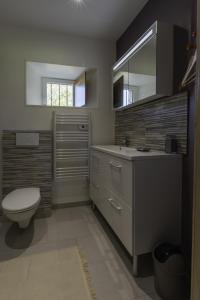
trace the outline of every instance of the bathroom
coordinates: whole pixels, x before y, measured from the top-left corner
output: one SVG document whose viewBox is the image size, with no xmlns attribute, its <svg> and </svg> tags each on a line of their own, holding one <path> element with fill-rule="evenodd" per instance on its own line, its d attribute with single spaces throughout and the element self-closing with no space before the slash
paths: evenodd
<svg viewBox="0 0 200 300">
<path fill-rule="evenodd" d="M 28 1 L 20 0 L 17 5 L 13 0 L 3 0 L 0 4 L 0 160 L 0 197 L 1 201 L 0 230 L 0 300 L 20 299 L 121 300 L 179 300 L 179 292 L 184 294 L 185 300 L 190 299 L 192 228 L 195 116 L 195 83 L 183 79 L 196 44 L 195 40 L 197 5 L 196 1 L 186 0 L 182 1 L 134 0 L 101 1 L 91 0 Z M 184 286 L 173 288 L 168 282 L 168 291 L 155 288 L 155 266 L 154 249 L 161 242 L 178 243 L 181 254 L 177 256 L 184 261 Z M 127 68 L 137 68 L 134 55 L 140 60 L 139 53 L 146 54 L 143 79 L 154 84 L 151 97 L 143 96 L 139 100 L 139 87 L 129 91 L 130 75 L 126 83 L 126 75 L 132 73 Z M 73 91 L 66 93 L 67 97 L 79 95 L 71 104 L 60 104 L 60 89 L 63 84 L 69 89 L 73 81 Z M 123 73 L 125 91 L 123 104 L 118 101 L 121 73 Z M 52 103 L 52 85 L 59 86 L 59 102 Z M 156 29 L 156 34 L 141 46 L 137 46 L 139 41 Z M 120 60 L 124 58 L 131 48 L 133 56 L 120 65 Z M 125 212 L 124 220 L 119 224 L 116 218 Z M 177 154 L 165 153 L 166 147 L 171 148 L 166 152 L 173 152 L 174 141 Z M 30 206 L 32 210 L 28 218 L 23 218 Z M 24 194 L 11 194 L 22 188 Z M 156 45 L 160 45 L 159 56 L 156 56 Z M 44 91 L 47 78 L 50 89 Z M 100 198 L 105 196 L 108 201 L 103 204 Z M 148 75 L 149 60 L 152 71 Z M 106 162 L 110 165 L 112 172 L 108 171 Z M 154 199 L 153 205 L 145 200 Z M 111 185 L 114 190 L 107 194 Z M 138 98 L 135 104 L 133 97 Z"/>
</svg>

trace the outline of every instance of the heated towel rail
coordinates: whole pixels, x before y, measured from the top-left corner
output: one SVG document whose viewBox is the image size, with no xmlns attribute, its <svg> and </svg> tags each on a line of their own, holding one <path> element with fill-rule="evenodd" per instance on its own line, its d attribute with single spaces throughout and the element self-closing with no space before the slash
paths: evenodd
<svg viewBox="0 0 200 300">
<path fill-rule="evenodd" d="M 90 118 L 89 114 L 61 114 L 55 112 L 54 115 L 54 178 L 56 182 L 65 181 L 69 179 L 73 179 L 84 178 L 88 179 L 89 175 L 89 146 L 91 141 L 90 136 Z"/>
</svg>

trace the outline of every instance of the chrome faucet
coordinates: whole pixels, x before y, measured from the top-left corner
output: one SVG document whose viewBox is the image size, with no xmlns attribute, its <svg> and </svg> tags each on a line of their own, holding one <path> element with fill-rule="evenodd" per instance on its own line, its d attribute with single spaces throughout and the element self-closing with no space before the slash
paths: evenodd
<svg viewBox="0 0 200 300">
<path fill-rule="evenodd" d="M 122 141 L 122 145 L 126 147 L 128 147 L 130 143 L 128 138 L 129 137 L 125 136 Z"/>
</svg>

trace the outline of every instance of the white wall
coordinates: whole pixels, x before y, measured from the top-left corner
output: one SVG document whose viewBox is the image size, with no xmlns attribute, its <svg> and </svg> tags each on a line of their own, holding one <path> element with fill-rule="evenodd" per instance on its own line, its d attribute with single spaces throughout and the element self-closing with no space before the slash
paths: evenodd
<svg viewBox="0 0 200 300">
<path fill-rule="evenodd" d="M 60 34 L 56 34 L 33 31 L 20 30 L 1 27 L 0 32 L 0 85 L 0 129 L 42 129 L 47 130 L 51 128 L 52 114 L 53 108 L 41 107 L 31 107 L 25 106 L 25 61 L 34 61 L 68 65 L 93 67 L 98 69 L 99 73 L 99 96 L 99 105 L 97 109 L 90 109 L 92 115 L 93 125 L 93 143 L 110 143 L 114 136 L 114 130 L 113 125 L 114 115 L 111 111 L 111 68 L 114 58 L 114 44 L 110 42 L 106 42 L 99 40 L 72 37 Z M 64 112 L 71 110 L 66 108 L 57 109 Z"/>
<path fill-rule="evenodd" d="M 25 73 L 26 79 L 26 96 L 25 94 L 26 99 L 25 100 L 27 104 L 38 105 L 42 105 L 42 90 L 41 77 L 40 75 L 31 63 L 28 63 L 28 67 L 26 64 L 26 75 Z"/>
<path fill-rule="evenodd" d="M 97 68 L 99 75 L 98 89 L 99 93 L 98 97 L 99 103 L 97 108 L 90 109 L 92 121 L 92 143 L 97 144 L 112 143 L 114 139 L 114 114 L 111 110 L 111 67 L 114 60 L 114 43 L 106 41 L 77 37 L 67 36 L 62 34 L 34 31 L 30 31 L 23 29 L 18 29 L 2 27 L 0 29 L 0 120 L 0 129 L 37 130 L 49 130 L 52 126 L 52 113 L 55 109 L 47 107 L 31 107 L 25 106 L 25 62 L 30 61 L 51 63 L 65 65 L 80 66 L 93 68 Z M 65 108 L 55 110 L 64 112 L 68 112 L 73 109 Z M 83 111 L 82 108 L 76 111 Z"/>
<path fill-rule="evenodd" d="M 156 95 L 156 78 L 154 82 L 152 81 L 151 83 L 151 80 L 148 84 L 144 84 L 138 87 L 138 99 L 136 100 L 141 100 L 151 96 Z"/>
<path fill-rule="evenodd" d="M 43 99 L 44 95 L 43 86 L 43 78 L 50 78 L 54 80 L 56 79 L 63 80 L 74 81 L 83 73 L 88 69 L 84 67 L 71 66 L 67 66 L 52 64 L 33 62 L 27 62 L 26 65 L 26 104 L 31 105 L 45 105 L 45 99 Z M 93 107 L 96 107 L 95 102 Z"/>
</svg>

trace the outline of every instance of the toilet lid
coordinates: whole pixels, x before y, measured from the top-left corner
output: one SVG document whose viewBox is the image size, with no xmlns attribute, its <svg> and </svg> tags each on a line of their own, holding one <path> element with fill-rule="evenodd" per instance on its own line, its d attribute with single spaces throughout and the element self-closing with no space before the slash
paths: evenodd
<svg viewBox="0 0 200 300">
<path fill-rule="evenodd" d="M 4 210 L 11 211 L 22 211 L 30 208 L 37 204 L 40 200 L 40 189 L 38 188 L 25 188 L 21 189 L 17 189 L 11 192 L 3 199 L 2 203 L 2 207 Z"/>
</svg>

